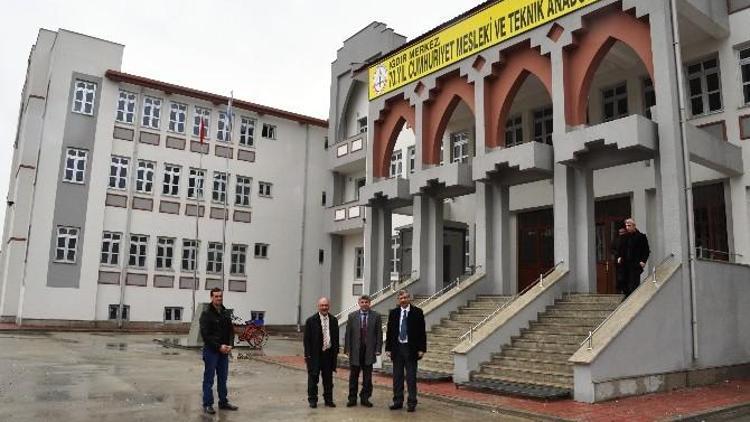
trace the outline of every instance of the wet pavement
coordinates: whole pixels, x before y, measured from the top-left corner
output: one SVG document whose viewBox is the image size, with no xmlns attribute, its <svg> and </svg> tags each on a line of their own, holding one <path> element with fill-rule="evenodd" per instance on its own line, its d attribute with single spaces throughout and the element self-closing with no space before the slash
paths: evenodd
<svg viewBox="0 0 750 422">
<path fill-rule="evenodd" d="M 200 413 L 202 365 L 199 351 L 164 347 L 154 342 L 155 334 L 0 332 L 0 421 L 35 421 L 44 420 L 67 421 L 238 421 L 257 420 L 290 421 L 305 420 L 368 421 L 391 420 L 430 421 L 525 420 L 421 397 L 417 412 L 412 414 L 389 411 L 390 392 L 376 387 L 372 400 L 377 406 L 368 410 L 361 407 L 345 408 L 346 388 L 344 380 L 335 380 L 335 399 L 339 407 L 310 409 L 306 406 L 306 374 L 300 370 L 289 369 L 251 359 L 235 359 L 230 363 L 229 400 L 240 407 L 239 412 L 221 412 L 216 416 L 205 416 Z M 268 355 L 291 356 L 302 354 L 300 341 L 273 337 L 265 348 Z M 159 338 L 176 338 L 170 334 Z"/>
</svg>

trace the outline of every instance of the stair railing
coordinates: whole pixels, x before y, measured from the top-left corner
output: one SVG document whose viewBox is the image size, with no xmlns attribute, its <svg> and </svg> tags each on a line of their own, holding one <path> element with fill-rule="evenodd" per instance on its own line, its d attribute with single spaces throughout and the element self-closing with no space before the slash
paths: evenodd
<svg viewBox="0 0 750 422">
<path fill-rule="evenodd" d="M 374 300 L 388 291 L 395 292 L 398 286 L 404 283 L 413 277 L 411 277 L 395 282 L 391 281 L 390 283 L 379 290 L 369 295 L 372 301 Z M 355 310 L 359 308 L 358 299 L 354 304 L 346 308 L 337 314 L 336 313 L 336 318 L 340 320 L 341 316 L 346 315 Z M 418 271 L 413 269 L 411 272 L 412 276 Z"/>
<path fill-rule="evenodd" d="M 743 257 L 743 255 L 738 253 L 734 253 L 726 251 L 718 250 L 707 248 L 700 246 L 696 246 L 696 254 L 697 258 L 702 259 L 708 259 L 710 260 L 715 259 L 710 255 L 719 255 L 727 257 L 727 262 L 737 262 L 737 257 Z"/>
<path fill-rule="evenodd" d="M 445 286 L 440 290 L 434 293 L 427 298 L 417 303 L 417 306 L 421 308 L 426 304 L 439 297 L 454 288 L 460 288 L 460 277 L 456 277 L 454 281 L 449 284 Z"/>
<path fill-rule="evenodd" d="M 517 293 L 497 308 L 478 323 L 470 327 L 468 331 L 464 333 L 459 337 L 459 341 L 463 342 L 468 336 L 470 343 L 473 343 L 473 332 L 482 326 L 500 312 L 507 307 L 521 296 L 527 292 L 533 287 L 538 284 L 541 287 L 543 287 L 543 279 L 550 274 L 560 265 L 565 261 L 561 260 L 545 272 L 540 274 L 539 278 L 524 288 L 521 292 Z"/>
<path fill-rule="evenodd" d="M 604 324 L 615 314 L 617 310 L 632 298 L 633 294 L 631 293 L 623 302 L 618 305 L 616 309 L 609 314 L 598 326 L 589 332 L 587 337 L 578 346 L 582 346 L 587 343 L 587 350 L 592 350 L 593 348 L 592 341 L 593 343 L 593 337 Z M 650 280 L 655 286 L 658 282 L 656 273 L 658 268 L 670 260 L 674 258 L 674 254 L 670 253 L 656 265 L 652 267 L 651 274 L 647 276 L 643 283 L 642 283 L 635 289 L 638 290 L 643 284 L 644 286 L 646 280 Z"/>
</svg>

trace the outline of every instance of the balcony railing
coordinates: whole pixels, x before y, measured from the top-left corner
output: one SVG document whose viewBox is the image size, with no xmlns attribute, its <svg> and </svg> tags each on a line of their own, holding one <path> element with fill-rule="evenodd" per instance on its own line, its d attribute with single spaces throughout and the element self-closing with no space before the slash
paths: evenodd
<svg viewBox="0 0 750 422">
<path fill-rule="evenodd" d="M 334 144 L 335 150 L 335 154 L 336 158 L 341 158 L 347 155 L 355 153 L 363 150 L 365 145 L 365 140 L 367 136 L 367 132 L 365 131 L 357 134 L 346 139 L 339 141 Z"/>
</svg>

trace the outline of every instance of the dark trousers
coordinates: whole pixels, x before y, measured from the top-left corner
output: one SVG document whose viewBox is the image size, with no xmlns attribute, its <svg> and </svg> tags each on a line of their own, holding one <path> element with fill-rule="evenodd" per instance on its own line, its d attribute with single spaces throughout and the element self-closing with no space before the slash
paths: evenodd
<svg viewBox="0 0 750 422">
<path fill-rule="evenodd" d="M 228 358 L 228 354 L 224 354 L 204 346 L 203 351 L 204 370 L 203 381 L 203 407 L 212 406 L 214 402 L 213 394 L 213 390 L 214 375 L 217 379 L 217 391 L 220 404 L 227 404 L 227 398 Z"/>
<path fill-rule="evenodd" d="M 398 404 L 403 404 L 404 400 L 404 371 L 406 374 L 406 381 L 408 393 L 407 405 L 414 406 L 417 404 L 417 381 L 416 379 L 418 362 L 416 357 L 410 359 L 409 347 L 408 343 L 404 344 L 398 342 L 398 349 L 392 352 L 393 364 L 393 403 Z"/>
<path fill-rule="evenodd" d="M 319 362 L 307 362 L 308 376 L 308 401 L 311 403 L 317 403 L 318 399 L 318 383 L 320 378 L 322 378 L 323 390 L 323 397 L 325 402 L 333 402 L 333 366 L 336 362 L 332 362 L 332 350 L 330 350 L 320 352 Z"/>
<path fill-rule="evenodd" d="M 620 265 L 620 270 L 622 273 L 622 291 L 625 297 L 629 296 L 632 292 L 636 290 L 640 283 L 640 277 L 643 271 L 643 269 L 638 262 L 633 263 L 629 262 L 625 262 Z"/>
<path fill-rule="evenodd" d="M 372 382 L 372 377 L 373 365 L 364 365 L 365 359 L 365 344 L 360 345 L 360 356 L 359 358 L 360 366 L 351 365 L 350 368 L 348 401 L 355 402 L 357 397 L 359 373 L 362 372 L 362 388 L 360 394 L 360 401 L 369 400 L 372 394 L 373 387 Z"/>
</svg>

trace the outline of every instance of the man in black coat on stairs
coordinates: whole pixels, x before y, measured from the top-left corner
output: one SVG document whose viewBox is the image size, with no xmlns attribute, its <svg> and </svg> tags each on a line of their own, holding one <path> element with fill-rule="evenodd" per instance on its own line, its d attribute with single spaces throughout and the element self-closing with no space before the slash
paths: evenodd
<svg viewBox="0 0 750 422">
<path fill-rule="evenodd" d="M 627 218 L 625 222 L 626 233 L 620 238 L 619 248 L 617 260 L 618 270 L 622 271 L 623 283 L 623 292 L 626 298 L 640 285 L 640 277 L 645 268 L 650 252 L 647 236 L 637 230 L 635 221 L 631 218 Z"/>
<path fill-rule="evenodd" d="M 339 332 L 337 319 L 329 313 L 329 301 L 325 296 L 318 300 L 317 307 L 319 311 L 306 320 L 303 337 L 304 355 L 308 373 L 308 400 L 310 408 L 316 408 L 318 399 L 318 380 L 322 377 L 324 402 L 326 407 L 336 407 L 333 401 L 333 377 L 332 373 L 336 371 L 339 348 Z"/>
<path fill-rule="evenodd" d="M 411 296 L 407 290 L 399 290 L 398 295 L 399 306 L 391 310 L 388 317 L 386 336 L 386 353 L 393 361 L 393 403 L 390 407 L 391 411 L 403 408 L 404 394 L 404 370 L 406 373 L 406 380 L 408 392 L 407 411 L 414 412 L 417 404 L 417 379 L 418 361 L 426 352 L 426 335 L 424 315 L 421 309 L 411 304 Z"/>
</svg>

